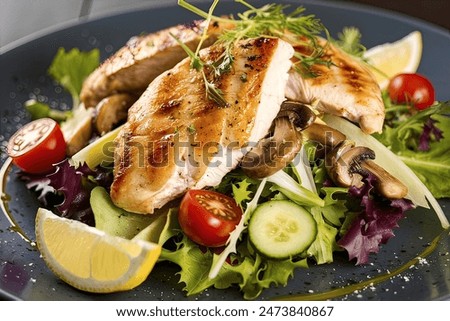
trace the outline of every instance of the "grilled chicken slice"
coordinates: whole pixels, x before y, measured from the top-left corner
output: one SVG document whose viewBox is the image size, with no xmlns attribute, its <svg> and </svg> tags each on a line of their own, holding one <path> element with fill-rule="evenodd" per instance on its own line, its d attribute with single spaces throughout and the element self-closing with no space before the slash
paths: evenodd
<svg viewBox="0 0 450 321">
<path fill-rule="evenodd" d="M 217 185 L 226 173 L 235 168 L 251 142 L 257 142 L 267 134 L 284 98 L 284 92 L 294 50 L 287 42 L 279 39 L 258 38 L 239 42 L 234 45 L 233 50 L 234 61 L 231 69 L 214 80 L 214 84 L 223 92 L 223 96 L 228 103 L 225 108 L 207 97 L 204 80 L 201 72 L 191 68 L 189 57 L 182 61 L 173 68 L 157 77 L 130 109 L 127 122 L 116 139 L 114 179 L 111 189 L 111 198 L 117 206 L 136 213 L 152 213 L 170 201 L 179 197 L 188 189 Z M 202 61 L 216 61 L 223 53 L 223 48 L 218 43 L 201 51 Z M 206 69 L 206 77 L 211 80 L 212 73 Z"/>
<path fill-rule="evenodd" d="M 196 49 L 206 25 L 206 21 L 195 21 L 188 25 L 179 25 L 146 35 L 132 37 L 125 46 L 120 49 L 93 72 L 84 82 L 80 96 L 86 107 L 94 107 L 104 98 L 117 93 L 126 93 L 139 96 L 156 76 L 171 68 L 187 56 L 186 51 L 179 45 L 176 38 L 193 50 Z M 214 23 L 209 26 L 208 35 L 203 44 L 205 48 L 215 42 L 223 29 L 222 24 Z"/>
<path fill-rule="evenodd" d="M 324 60 L 331 60 L 333 64 L 330 66 L 317 64 L 312 67 L 312 71 L 318 76 L 314 77 L 304 78 L 299 73 L 292 69 L 290 73 L 288 84 L 286 90 L 286 98 L 309 104 L 314 101 L 318 101 L 318 109 L 322 112 L 344 117 L 354 122 L 358 123 L 363 131 L 369 134 L 382 131 L 385 113 L 380 89 L 371 72 L 362 63 L 331 44 L 325 44 L 323 39 L 321 44 L 325 46 Z M 303 49 L 298 47 L 294 49 L 301 51 Z"/>
</svg>

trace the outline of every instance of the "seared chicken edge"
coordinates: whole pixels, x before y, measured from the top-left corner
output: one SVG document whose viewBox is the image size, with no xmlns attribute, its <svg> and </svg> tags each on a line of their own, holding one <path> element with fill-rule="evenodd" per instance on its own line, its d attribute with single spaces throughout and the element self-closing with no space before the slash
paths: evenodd
<svg viewBox="0 0 450 321">
<path fill-rule="evenodd" d="M 326 61 L 328 57 L 333 63 L 331 66 L 317 64 L 313 66 L 311 71 L 317 76 L 308 78 L 302 77 L 296 70 L 291 70 L 287 87 L 286 88 L 286 98 L 308 104 L 318 100 L 317 108 L 320 112 L 327 113 L 346 118 L 353 122 L 359 123 L 360 128 L 365 132 L 369 134 L 382 131 L 385 116 L 384 105 L 381 95 L 381 91 L 372 73 L 363 63 L 331 44 L 324 45 L 326 49 L 323 57 Z M 303 50 L 300 48 L 294 48 L 297 50 Z M 321 39 L 322 43 L 326 40 Z"/>
<path fill-rule="evenodd" d="M 157 77 L 138 100 L 130 109 L 127 122 L 116 140 L 114 179 L 111 189 L 112 200 L 117 206 L 136 213 L 150 214 L 170 201 L 176 199 L 189 189 L 217 185 L 226 173 L 236 167 L 243 155 L 242 149 L 252 142 L 257 142 L 266 135 L 284 100 L 284 94 L 292 57 L 294 51 L 292 46 L 280 39 L 272 38 L 259 38 L 237 42 L 233 49 L 234 62 L 231 71 L 224 73 L 215 81 L 230 106 L 223 108 L 206 97 L 205 85 L 201 73 L 191 68 L 189 57 L 182 61 L 173 68 Z M 203 61 L 214 61 L 223 54 L 223 49 L 219 44 L 202 50 L 200 54 Z"/>
</svg>

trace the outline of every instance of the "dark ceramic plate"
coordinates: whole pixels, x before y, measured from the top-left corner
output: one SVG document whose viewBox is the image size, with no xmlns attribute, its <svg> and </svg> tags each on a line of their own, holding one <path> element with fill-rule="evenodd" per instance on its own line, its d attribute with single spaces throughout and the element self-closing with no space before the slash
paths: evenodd
<svg viewBox="0 0 450 321">
<path fill-rule="evenodd" d="M 371 258 L 372 264 L 364 266 L 355 266 L 344 257 L 337 256 L 335 264 L 320 266 L 313 266 L 306 270 L 299 270 L 286 287 L 272 288 L 263 292 L 259 299 L 264 300 L 287 296 L 293 299 L 308 299 L 323 298 L 357 300 L 435 300 L 450 299 L 450 239 L 448 232 L 442 233 L 441 225 L 432 210 L 419 209 L 410 212 L 396 231 L 396 237 L 383 247 L 378 255 Z M 160 5 L 79 23 L 72 23 L 59 28 L 53 32 L 7 46 L 0 55 L 0 123 L 1 165 L 5 162 L 6 157 L 4 153 L 7 140 L 18 127 L 29 120 L 23 109 L 23 102 L 33 96 L 44 99 L 55 105 L 70 104 L 70 97 L 56 88 L 45 72 L 58 48 L 62 46 L 68 49 L 75 47 L 85 50 L 99 47 L 103 60 L 124 44 L 131 36 L 145 32 L 149 32 L 197 18 L 176 5 L 174 0 L 171 4 Z M 158 265 L 145 283 L 133 291 L 106 295 L 95 295 L 78 291 L 58 279 L 47 269 L 38 252 L 32 245 L 22 239 L 4 213 L 0 213 L 0 296 L 7 299 L 36 300 L 231 300 L 243 299 L 238 289 L 218 290 L 210 289 L 197 296 L 186 298 L 178 281 L 177 268 L 169 265 Z M 313 13 L 322 20 L 334 36 L 345 26 L 353 25 L 359 28 L 363 35 L 363 43 L 368 47 L 399 39 L 415 29 L 422 32 L 424 45 L 423 58 L 419 71 L 432 79 L 437 91 L 437 100 L 450 100 L 449 84 L 450 66 L 448 59 L 450 48 L 450 35 L 447 31 L 413 19 L 366 7 L 358 7 L 310 0 L 306 1 L 291 1 L 293 5 L 304 4 L 309 13 Z M 7 176 L 5 186 L 7 195 L 2 195 L 3 200 L 10 198 L 7 202 L 11 218 L 29 239 L 34 239 L 34 217 L 38 204 L 33 193 L 29 192 L 16 177 L 14 171 Z M 242 10 L 241 5 L 222 0 L 217 11 L 223 14 Z M 435 238 L 441 234 L 441 238 L 429 255 L 423 252 L 429 250 Z M 446 200 L 441 202 L 449 218 L 450 202 Z M 317 294 L 317 297 L 304 297 L 311 294 Z"/>
</svg>

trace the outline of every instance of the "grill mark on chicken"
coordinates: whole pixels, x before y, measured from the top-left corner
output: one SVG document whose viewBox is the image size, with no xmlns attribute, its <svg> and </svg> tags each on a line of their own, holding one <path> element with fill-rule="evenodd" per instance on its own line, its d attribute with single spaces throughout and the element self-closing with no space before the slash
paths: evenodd
<svg viewBox="0 0 450 321">
<path fill-rule="evenodd" d="M 233 50 L 234 60 L 231 70 L 214 79 L 211 70 L 206 70 L 207 78 L 223 91 L 228 107 L 221 107 L 215 102 L 207 98 L 205 86 L 201 73 L 190 67 L 190 59 L 186 58 L 171 70 L 164 73 L 156 78 L 129 111 L 128 121 L 116 140 L 114 179 L 111 189 L 111 196 L 115 204 L 130 211 L 140 213 L 151 213 L 168 202 L 180 196 L 189 188 L 202 188 L 206 186 L 214 186 L 225 174 L 236 166 L 242 156 L 241 148 L 248 144 L 250 140 L 258 140 L 265 136 L 284 99 L 284 90 L 293 50 L 290 45 L 279 39 L 254 39 L 243 41 L 244 46 L 236 45 Z M 223 49 L 219 44 L 200 51 L 203 61 L 213 61 L 222 55 Z M 247 80 L 243 81 L 239 78 L 243 72 L 247 73 Z M 252 68 L 245 65 L 250 63 Z"/>
<path fill-rule="evenodd" d="M 184 43 L 192 50 L 196 48 L 201 38 L 204 29 L 206 25 L 206 21 L 195 21 L 187 25 L 179 25 L 146 35 L 132 37 L 126 44 L 113 55 L 104 61 L 84 82 L 80 96 L 81 100 L 86 107 L 94 107 L 105 97 L 118 93 L 127 93 L 139 96 L 156 76 L 169 69 L 187 56 L 184 50 L 178 43 L 175 38 Z M 214 23 L 209 26 L 208 35 L 202 46 L 206 47 L 214 43 L 223 29 L 222 24 Z"/>
<path fill-rule="evenodd" d="M 325 51 L 321 59 L 332 62 L 331 66 L 320 64 L 311 65 L 311 71 L 316 77 L 303 78 L 296 71 L 291 70 L 286 93 L 287 98 L 309 104 L 316 100 L 320 101 L 317 107 L 322 112 L 344 117 L 359 124 L 362 130 L 367 133 L 381 132 L 384 120 L 384 106 L 381 95 L 381 91 L 372 74 L 363 64 L 336 47 L 329 43 L 325 44 L 325 40 L 318 39 L 325 47 Z M 306 49 L 301 47 L 295 47 L 296 51 L 307 54 Z"/>
</svg>

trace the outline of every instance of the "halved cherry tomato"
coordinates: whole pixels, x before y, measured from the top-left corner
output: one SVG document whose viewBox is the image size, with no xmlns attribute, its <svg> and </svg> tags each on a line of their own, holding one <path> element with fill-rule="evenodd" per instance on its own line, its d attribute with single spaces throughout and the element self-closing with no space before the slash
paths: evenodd
<svg viewBox="0 0 450 321">
<path fill-rule="evenodd" d="M 390 80 L 388 87 L 388 92 L 390 97 L 393 102 L 401 104 L 410 104 L 419 110 L 425 109 L 431 106 L 435 100 L 435 91 L 431 82 L 425 77 L 416 73 L 406 73 L 397 75 Z"/>
<path fill-rule="evenodd" d="M 242 210 L 236 203 L 233 198 L 227 196 L 217 192 L 202 190 L 190 190 L 185 195 L 181 202 L 178 217 L 179 223 L 183 231 L 190 239 L 198 244 L 210 247 L 219 247 L 224 245 L 228 239 L 230 234 L 239 222 L 242 216 Z"/>
<path fill-rule="evenodd" d="M 48 118 L 43 118 L 30 122 L 21 128 L 10 138 L 7 149 L 9 155 L 13 160 L 14 164 L 24 171 L 33 174 L 41 174 L 49 172 L 53 168 L 53 164 L 60 162 L 66 157 L 66 144 L 61 130 L 57 122 Z"/>
</svg>

